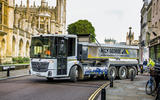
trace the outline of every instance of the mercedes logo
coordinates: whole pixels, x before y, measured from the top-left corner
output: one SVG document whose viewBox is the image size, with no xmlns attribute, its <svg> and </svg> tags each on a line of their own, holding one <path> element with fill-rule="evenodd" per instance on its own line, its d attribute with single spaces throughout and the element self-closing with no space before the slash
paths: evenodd
<svg viewBox="0 0 160 100">
<path fill-rule="evenodd" d="M 37 62 L 36 66 L 39 71 L 40 69 L 41 63 L 39 62 Z"/>
</svg>

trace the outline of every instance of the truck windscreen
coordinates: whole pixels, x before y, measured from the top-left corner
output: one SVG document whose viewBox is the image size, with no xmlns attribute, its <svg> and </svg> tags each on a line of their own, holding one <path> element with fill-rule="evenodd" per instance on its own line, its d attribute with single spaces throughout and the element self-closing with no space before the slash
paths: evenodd
<svg viewBox="0 0 160 100">
<path fill-rule="evenodd" d="M 30 54 L 31 58 L 52 58 L 56 56 L 56 51 L 55 53 L 56 49 L 54 44 L 55 42 L 55 38 L 53 37 L 33 37 L 31 43 L 31 49 Z"/>
</svg>

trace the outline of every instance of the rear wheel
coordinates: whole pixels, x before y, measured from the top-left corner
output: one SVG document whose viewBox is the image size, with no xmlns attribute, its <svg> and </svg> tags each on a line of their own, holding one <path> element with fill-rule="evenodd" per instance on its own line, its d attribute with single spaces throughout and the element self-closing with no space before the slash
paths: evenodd
<svg viewBox="0 0 160 100">
<path fill-rule="evenodd" d="M 121 66 L 119 69 L 119 74 L 118 72 L 119 76 L 119 77 L 121 80 L 126 79 L 127 75 L 127 68 L 125 66 Z"/>
<path fill-rule="evenodd" d="M 128 71 L 128 78 L 131 78 L 132 74 L 133 71 L 133 78 L 135 78 L 137 73 L 137 70 L 135 66 L 133 66 L 129 68 Z"/>
<path fill-rule="evenodd" d="M 77 66 L 73 66 L 70 71 L 70 79 L 72 82 L 76 82 L 78 78 L 78 73 Z"/>
<path fill-rule="evenodd" d="M 109 67 L 108 70 L 108 74 L 107 75 L 108 79 L 112 79 L 111 78 L 115 79 L 117 75 L 117 72 L 116 67 Z"/>
</svg>

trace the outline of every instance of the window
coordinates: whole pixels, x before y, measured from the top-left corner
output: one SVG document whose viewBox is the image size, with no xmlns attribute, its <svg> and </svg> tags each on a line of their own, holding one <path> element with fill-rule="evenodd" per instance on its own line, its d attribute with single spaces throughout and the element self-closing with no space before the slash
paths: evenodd
<svg viewBox="0 0 160 100">
<path fill-rule="evenodd" d="M 147 42 L 147 45 L 149 45 L 150 37 L 150 33 L 147 32 L 146 38 Z"/>
<path fill-rule="evenodd" d="M 157 48 L 157 59 L 160 59 L 160 45 L 158 45 Z"/>
<path fill-rule="evenodd" d="M 152 13 L 153 11 L 152 15 L 153 13 L 153 17 L 154 17 L 155 11 L 155 4 L 154 2 Z"/>
<path fill-rule="evenodd" d="M 7 11 L 8 13 L 7 9 L 7 5 L 5 3 L 4 10 L 4 24 L 7 25 L 8 23 L 8 18 Z"/>
<path fill-rule="evenodd" d="M 151 47 L 149 51 L 150 57 L 151 59 L 155 59 L 155 56 L 154 47 Z"/>
<path fill-rule="evenodd" d="M 40 29 L 44 29 L 44 24 L 40 24 Z"/>
<path fill-rule="evenodd" d="M 158 0 L 157 1 L 156 6 L 155 11 L 156 9 L 156 16 L 158 13 Z"/>
<path fill-rule="evenodd" d="M 68 56 L 75 56 L 75 41 L 76 43 L 75 38 L 69 38 L 68 41 Z"/>
<path fill-rule="evenodd" d="M 55 47 L 54 38 L 50 37 L 33 37 L 32 40 L 31 45 L 31 49 L 30 54 L 32 58 L 51 58 L 56 56 L 56 51 L 55 53 L 56 48 Z"/>
</svg>

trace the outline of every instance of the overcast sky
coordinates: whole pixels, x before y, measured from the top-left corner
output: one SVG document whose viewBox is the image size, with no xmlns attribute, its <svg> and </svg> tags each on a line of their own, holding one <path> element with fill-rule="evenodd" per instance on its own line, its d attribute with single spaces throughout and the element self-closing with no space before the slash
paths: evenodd
<svg viewBox="0 0 160 100">
<path fill-rule="evenodd" d="M 105 38 L 112 38 L 118 41 L 118 42 L 122 42 L 126 41 L 126 33 L 130 30 L 128 29 L 130 26 L 134 29 L 131 30 L 135 33 L 135 39 L 138 39 L 138 37 L 140 33 L 140 11 L 142 7 L 143 3 L 142 0 L 67 0 L 67 25 L 72 23 L 80 19 L 86 19 L 90 21 L 93 25 L 95 27 L 95 31 L 97 39 L 102 43 L 103 43 Z M 46 0 L 50 6 L 55 6 L 56 4 L 56 0 Z M 32 5 L 34 1 L 36 2 L 36 5 L 40 5 L 40 1 L 42 0 L 35 0 L 30 0 L 30 5 Z M 21 0 L 16 0 L 16 3 L 20 4 Z M 26 2 L 26 0 L 22 0 L 24 5 Z"/>
</svg>

